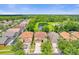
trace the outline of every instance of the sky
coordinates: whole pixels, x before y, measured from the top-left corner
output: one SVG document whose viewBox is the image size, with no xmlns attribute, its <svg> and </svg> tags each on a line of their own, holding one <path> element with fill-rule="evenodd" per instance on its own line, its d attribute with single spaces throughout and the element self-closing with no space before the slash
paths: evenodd
<svg viewBox="0 0 79 59">
<path fill-rule="evenodd" d="M 0 4 L 0 14 L 79 14 L 79 4 Z"/>
</svg>

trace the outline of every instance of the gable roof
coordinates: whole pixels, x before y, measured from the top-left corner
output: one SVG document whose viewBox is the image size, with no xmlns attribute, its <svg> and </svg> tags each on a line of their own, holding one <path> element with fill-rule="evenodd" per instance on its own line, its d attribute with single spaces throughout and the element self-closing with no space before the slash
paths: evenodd
<svg viewBox="0 0 79 59">
<path fill-rule="evenodd" d="M 61 32 L 60 35 L 65 39 L 77 40 L 77 38 L 70 34 L 71 33 L 65 32 Z"/>
<path fill-rule="evenodd" d="M 19 36 L 23 39 L 28 38 L 32 38 L 33 36 L 33 32 L 24 32 Z"/>
<path fill-rule="evenodd" d="M 67 32 L 61 32 L 60 35 L 65 39 L 70 39 L 70 34 Z"/>
<path fill-rule="evenodd" d="M 39 38 L 43 38 L 47 37 L 47 36 L 46 32 L 35 32 L 34 37 L 37 38 L 35 37 Z"/>
<path fill-rule="evenodd" d="M 12 29 L 8 29 L 5 33 L 4 36 L 13 37 L 16 33 L 20 31 L 20 29 L 18 28 L 10 28 Z"/>
<path fill-rule="evenodd" d="M 8 32 L 16 32 L 20 31 L 20 28 L 11 28 L 6 31 Z"/>
<path fill-rule="evenodd" d="M 79 38 L 79 32 L 72 32 L 71 34 L 77 38 Z"/>
<path fill-rule="evenodd" d="M 54 32 L 49 32 L 48 35 L 51 40 L 55 40 L 59 38 L 59 37 L 58 33 Z"/>
</svg>

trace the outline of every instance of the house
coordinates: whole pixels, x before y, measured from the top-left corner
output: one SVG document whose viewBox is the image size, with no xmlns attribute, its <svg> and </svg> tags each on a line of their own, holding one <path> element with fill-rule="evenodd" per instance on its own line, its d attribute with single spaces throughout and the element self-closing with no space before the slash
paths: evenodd
<svg viewBox="0 0 79 59">
<path fill-rule="evenodd" d="M 19 34 L 20 29 L 18 28 L 10 28 L 12 29 L 8 29 L 5 33 L 3 33 L 1 38 L 0 43 L 3 44 L 5 45 L 10 43 L 10 44 L 13 43 L 13 42 L 16 38 Z M 3 43 L 1 43 L 1 42 L 2 42 Z M 12 42 L 11 42 L 11 41 L 12 41 Z"/>
<path fill-rule="evenodd" d="M 58 38 L 59 40 L 59 36 L 58 33 L 54 32 L 49 32 L 48 35 L 49 39 L 54 43 L 58 42 L 57 41 Z"/>
<path fill-rule="evenodd" d="M 42 41 L 47 38 L 47 36 L 46 32 L 35 32 L 34 35 L 34 40 L 38 42 L 41 41 Z"/>
<path fill-rule="evenodd" d="M 5 32 L 4 36 L 10 38 L 16 37 L 18 34 L 19 36 L 20 28 L 12 28 L 10 29 L 9 29 Z"/>
<path fill-rule="evenodd" d="M 33 32 L 23 32 L 20 36 L 22 40 L 21 41 L 25 43 L 28 43 L 32 41 L 33 36 Z"/>
<path fill-rule="evenodd" d="M 79 32 L 72 32 L 71 34 L 77 38 L 79 38 Z"/>
<path fill-rule="evenodd" d="M 33 32 L 23 32 L 20 36 L 21 40 L 23 43 L 24 50 L 27 55 L 30 49 L 30 47 L 32 40 L 33 36 Z"/>
<path fill-rule="evenodd" d="M 62 37 L 65 39 L 70 40 L 76 40 L 78 39 L 69 33 L 67 32 L 61 32 L 60 35 Z"/>
<path fill-rule="evenodd" d="M 52 44 L 53 52 L 53 54 L 61 54 L 61 52 L 59 48 L 58 47 L 57 42 L 59 38 L 59 37 L 58 33 L 54 32 L 50 32 L 49 31 L 48 36 Z"/>
<path fill-rule="evenodd" d="M 47 40 L 47 36 L 46 32 L 35 32 L 34 34 L 35 46 L 34 54 L 41 54 L 41 43 L 46 40 Z"/>
</svg>

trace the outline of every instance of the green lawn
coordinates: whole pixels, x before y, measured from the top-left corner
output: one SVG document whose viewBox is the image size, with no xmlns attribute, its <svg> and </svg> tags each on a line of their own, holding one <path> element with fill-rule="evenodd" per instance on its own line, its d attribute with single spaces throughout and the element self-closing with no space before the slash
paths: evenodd
<svg viewBox="0 0 79 59">
<path fill-rule="evenodd" d="M 0 50 L 10 50 L 11 48 L 11 46 L 6 46 L 4 47 L 0 47 Z"/>
<path fill-rule="evenodd" d="M 3 55 L 7 54 L 5 55 L 10 54 L 15 54 L 11 51 L 4 51 L 0 52 L 0 54 L 5 54 Z"/>
<path fill-rule="evenodd" d="M 11 51 L 8 50 L 11 50 L 11 46 L 6 46 L 4 47 L 0 47 L 0 54 L 15 54 Z M 1 50 L 2 50 L 2 51 L 1 52 Z M 4 51 L 3 52 L 3 50 L 4 50 Z"/>
</svg>

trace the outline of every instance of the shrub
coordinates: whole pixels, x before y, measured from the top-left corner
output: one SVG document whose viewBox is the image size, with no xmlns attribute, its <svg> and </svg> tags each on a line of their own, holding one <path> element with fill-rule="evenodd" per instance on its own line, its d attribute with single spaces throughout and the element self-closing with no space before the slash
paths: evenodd
<svg viewBox="0 0 79 59">
<path fill-rule="evenodd" d="M 58 46 L 60 50 L 61 50 L 63 54 L 70 55 L 78 55 L 79 53 L 79 40 L 73 41 L 69 41 L 62 39 L 61 38 L 58 42 Z"/>
<path fill-rule="evenodd" d="M 17 42 L 13 45 L 12 46 L 11 52 L 12 51 L 16 54 L 20 54 L 21 55 L 25 54 L 23 48 L 23 43 L 21 41 L 17 40 L 15 41 Z"/>
<path fill-rule="evenodd" d="M 20 55 L 24 55 L 25 54 L 23 50 L 19 49 L 21 50 L 17 50 L 15 53 L 15 54 Z"/>
<path fill-rule="evenodd" d="M 44 41 L 41 46 L 41 48 L 42 54 L 47 55 L 52 54 L 52 46 L 50 41 L 48 40 L 46 41 Z"/>
</svg>

